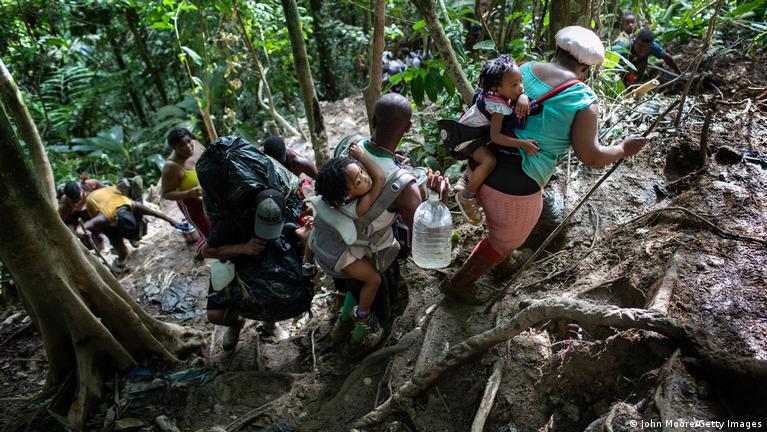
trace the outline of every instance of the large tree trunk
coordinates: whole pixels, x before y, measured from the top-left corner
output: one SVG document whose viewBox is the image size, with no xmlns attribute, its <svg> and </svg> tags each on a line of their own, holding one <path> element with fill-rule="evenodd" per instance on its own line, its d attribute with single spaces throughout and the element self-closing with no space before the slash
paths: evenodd
<svg viewBox="0 0 767 432">
<path fill-rule="evenodd" d="M 466 106 L 470 106 L 472 102 L 474 93 L 473 87 L 469 82 L 457 58 L 450 41 L 444 31 L 437 14 L 437 5 L 434 0 L 410 0 L 425 19 L 426 23 L 435 45 L 441 56 L 445 64 L 446 70 L 448 75 L 454 83 Z"/>
<path fill-rule="evenodd" d="M 52 169 L 45 150 L 40 135 L 34 122 L 11 75 L 0 58 L 0 97 L 14 119 L 19 132 L 29 151 L 37 174 L 37 178 L 43 188 L 48 202 L 53 206 L 56 202 L 56 192 Z"/>
<path fill-rule="evenodd" d="M 132 7 L 130 7 L 125 10 L 124 14 L 129 28 L 134 37 L 134 39 L 140 55 L 145 65 L 147 71 L 152 78 L 154 85 L 160 96 L 163 105 L 169 104 L 167 95 L 162 82 L 161 78 L 151 60 L 143 35 L 140 30 L 138 24 L 139 19 L 136 9 Z"/>
<path fill-rule="evenodd" d="M 120 47 L 116 40 L 115 31 L 111 28 L 107 30 L 107 35 L 118 69 L 121 71 L 127 72 L 127 68 L 123 59 Z M 134 110 L 142 126 L 146 127 L 149 125 L 139 97 L 133 89 L 127 90 Z"/>
<path fill-rule="evenodd" d="M 276 111 L 275 106 L 270 88 L 263 66 L 253 45 L 238 7 L 235 0 L 233 3 L 233 11 L 237 19 L 242 32 L 242 37 L 250 54 L 260 78 L 266 98 L 265 103 L 259 95 L 258 100 L 259 104 L 268 111 L 270 115 L 283 129 L 286 135 L 291 136 L 298 135 L 298 131 L 290 125 L 288 121 Z"/>
<path fill-rule="evenodd" d="M 322 166 L 330 157 L 327 134 L 322 113 L 316 93 L 306 51 L 301 23 L 298 14 L 296 0 L 281 0 L 287 24 L 294 59 L 294 63 L 302 95 L 305 111 L 309 125 L 310 135 L 317 165 Z"/>
<path fill-rule="evenodd" d="M 179 357 L 202 348 L 204 341 L 200 332 L 155 320 L 145 312 L 121 286 L 108 270 L 87 253 L 60 219 L 36 182 L 28 181 L 34 176 L 25 163 L 22 151 L 8 121 L 4 109 L 0 108 L 0 226 L 0 257 L 16 281 L 29 313 L 41 334 L 49 367 L 47 385 L 54 388 L 73 378 L 76 385 L 74 394 L 58 394 L 70 429 L 82 430 L 85 420 L 102 396 L 104 379 L 114 379 L 114 373 L 152 359 L 172 364 L 177 362 Z"/>
<path fill-rule="evenodd" d="M 319 61 L 319 68 L 320 80 L 327 100 L 338 100 L 339 94 L 334 77 L 334 62 L 331 54 L 330 45 L 326 34 L 321 25 L 323 16 L 322 12 L 323 4 L 323 0 L 308 0 L 309 7 L 313 19 L 312 24 L 317 47 L 317 53 Z"/>
<path fill-rule="evenodd" d="M 555 39 L 555 35 L 561 28 L 572 25 L 579 25 L 591 29 L 592 0 L 551 0 L 550 7 L 549 25 L 548 34 L 548 47 L 553 50 L 556 46 Z"/>
<path fill-rule="evenodd" d="M 374 113 L 374 107 L 382 89 L 382 74 L 383 70 L 382 59 L 384 44 L 385 18 L 385 10 L 386 0 L 375 0 L 374 20 L 375 18 L 373 37 L 369 57 L 369 83 L 363 92 L 366 106 L 366 110 L 371 134 L 372 134 L 372 120 Z"/>
</svg>

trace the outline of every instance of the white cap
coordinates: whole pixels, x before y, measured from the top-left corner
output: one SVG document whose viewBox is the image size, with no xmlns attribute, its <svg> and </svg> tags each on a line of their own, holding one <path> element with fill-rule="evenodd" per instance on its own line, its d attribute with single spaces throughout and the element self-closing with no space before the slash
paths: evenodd
<svg viewBox="0 0 767 432">
<path fill-rule="evenodd" d="M 580 26 L 568 26 L 561 29 L 556 33 L 555 40 L 558 47 L 568 52 L 582 64 L 591 65 L 601 64 L 604 59 L 605 49 L 603 44 L 598 35 L 591 30 Z"/>
</svg>

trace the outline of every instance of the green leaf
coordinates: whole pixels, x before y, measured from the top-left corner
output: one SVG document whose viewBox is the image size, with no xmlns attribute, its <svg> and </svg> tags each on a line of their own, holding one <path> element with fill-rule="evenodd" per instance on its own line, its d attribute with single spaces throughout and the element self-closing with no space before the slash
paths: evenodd
<svg viewBox="0 0 767 432">
<path fill-rule="evenodd" d="M 423 78 L 418 74 L 411 82 L 411 86 L 413 98 L 415 103 L 419 106 L 423 106 L 424 96 L 424 86 L 425 86 Z"/>
<path fill-rule="evenodd" d="M 418 31 L 422 29 L 426 26 L 426 24 L 425 20 L 420 20 L 413 25 L 412 28 L 414 31 Z"/>
<path fill-rule="evenodd" d="M 42 42 L 46 46 L 51 46 L 66 47 L 68 46 L 67 41 L 62 38 L 56 37 L 48 37 Z"/>
<path fill-rule="evenodd" d="M 453 82 L 450 78 L 447 73 L 447 71 L 443 71 L 442 77 L 443 85 L 449 98 L 451 98 L 455 93 L 455 86 Z"/>
<path fill-rule="evenodd" d="M 439 70 L 435 69 L 430 69 L 427 77 L 425 83 L 425 91 L 429 98 L 432 102 L 436 103 L 439 95 L 439 93 L 442 89 L 443 85 L 441 76 L 439 74 Z"/>
<path fill-rule="evenodd" d="M 728 14 L 728 16 L 735 17 L 739 16 L 762 6 L 765 2 L 765 0 L 756 0 L 751 2 L 740 5 Z"/>
<path fill-rule="evenodd" d="M 491 40 L 484 40 L 474 44 L 473 49 L 476 50 L 496 50 L 496 46 L 494 42 Z"/>
<path fill-rule="evenodd" d="M 620 62 L 621 57 L 618 53 L 611 51 L 606 51 L 605 54 L 604 59 L 602 63 L 602 67 L 608 69 L 615 68 Z"/>
<path fill-rule="evenodd" d="M 389 82 L 391 85 L 395 85 L 401 82 L 403 78 L 403 73 L 399 73 L 389 77 Z"/>
<path fill-rule="evenodd" d="M 167 29 L 172 30 L 174 29 L 173 25 L 168 22 L 154 22 L 150 27 L 150 28 L 157 29 Z"/>
<path fill-rule="evenodd" d="M 188 116 L 185 110 L 175 105 L 169 105 L 159 108 L 155 113 L 156 118 L 161 121 L 171 118 L 178 119 L 183 119 Z"/>
<path fill-rule="evenodd" d="M 202 65 L 202 58 L 193 50 L 185 46 L 180 47 L 192 60 L 195 64 L 199 66 Z"/>
</svg>

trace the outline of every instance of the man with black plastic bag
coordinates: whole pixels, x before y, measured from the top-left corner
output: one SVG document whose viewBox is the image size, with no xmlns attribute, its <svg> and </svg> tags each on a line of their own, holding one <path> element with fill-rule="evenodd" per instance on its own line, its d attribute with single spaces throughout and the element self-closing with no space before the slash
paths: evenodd
<svg viewBox="0 0 767 432">
<path fill-rule="evenodd" d="M 202 256 L 216 259 L 211 265 L 211 281 L 208 298 L 207 315 L 209 322 L 228 327 L 223 340 L 223 350 L 230 351 L 236 347 L 245 318 L 264 321 L 267 329 L 274 328 L 274 322 L 295 317 L 309 310 L 313 293 L 312 281 L 303 277 L 301 265 L 304 244 L 309 231 L 296 225 L 300 203 L 291 184 L 290 178 L 264 154 L 248 142 L 236 137 L 221 137 L 209 146 L 197 162 L 198 177 L 203 190 L 203 201 L 212 227 L 211 234 L 202 250 Z"/>
</svg>

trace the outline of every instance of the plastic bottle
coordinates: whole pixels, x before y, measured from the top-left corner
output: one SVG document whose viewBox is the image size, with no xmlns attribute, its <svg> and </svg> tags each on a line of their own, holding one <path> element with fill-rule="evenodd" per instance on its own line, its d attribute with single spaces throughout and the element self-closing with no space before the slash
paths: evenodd
<svg viewBox="0 0 767 432">
<path fill-rule="evenodd" d="M 442 268 L 450 265 L 451 255 L 452 217 L 449 210 L 440 200 L 437 192 L 430 190 L 428 200 L 421 204 L 417 209 L 414 216 L 414 224 L 412 253 L 414 262 L 421 268 Z"/>
</svg>

